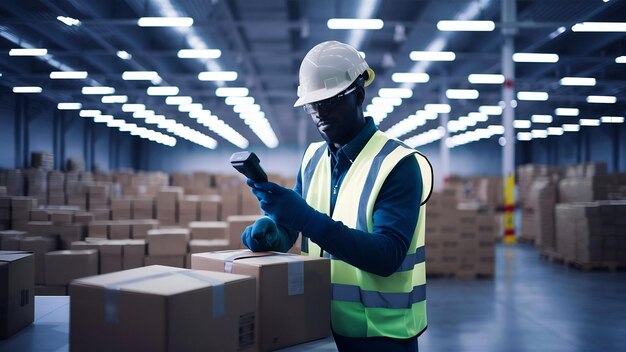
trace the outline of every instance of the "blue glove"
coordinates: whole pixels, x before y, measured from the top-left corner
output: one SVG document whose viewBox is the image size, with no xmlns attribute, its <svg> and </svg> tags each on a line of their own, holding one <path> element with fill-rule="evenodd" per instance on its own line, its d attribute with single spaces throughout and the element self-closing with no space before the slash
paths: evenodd
<svg viewBox="0 0 626 352">
<path fill-rule="evenodd" d="M 253 224 L 247 227 L 242 234 L 242 241 L 252 252 L 269 251 L 275 250 L 275 245 L 278 239 L 279 233 L 278 227 L 276 225 L 272 220 L 266 217 L 262 217 Z"/>
<path fill-rule="evenodd" d="M 283 187 L 271 182 L 254 183 L 250 178 L 246 183 L 252 187 L 252 192 L 257 198 L 264 213 L 276 223 L 284 226 L 292 230 L 304 232 L 306 226 L 310 218 L 314 217 L 317 212 L 310 206 L 306 202 L 299 194 L 292 190 Z"/>
</svg>

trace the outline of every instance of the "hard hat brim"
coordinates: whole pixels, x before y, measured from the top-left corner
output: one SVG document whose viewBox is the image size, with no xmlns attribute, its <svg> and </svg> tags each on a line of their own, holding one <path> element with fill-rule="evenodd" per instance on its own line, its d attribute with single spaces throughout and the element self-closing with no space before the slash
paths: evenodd
<svg viewBox="0 0 626 352">
<path fill-rule="evenodd" d="M 314 91 L 310 92 L 307 94 L 301 97 L 294 103 L 293 107 L 299 107 L 309 103 L 320 101 L 334 96 L 338 94 L 350 86 L 350 84 L 343 85 L 330 89 L 321 89 Z"/>
</svg>

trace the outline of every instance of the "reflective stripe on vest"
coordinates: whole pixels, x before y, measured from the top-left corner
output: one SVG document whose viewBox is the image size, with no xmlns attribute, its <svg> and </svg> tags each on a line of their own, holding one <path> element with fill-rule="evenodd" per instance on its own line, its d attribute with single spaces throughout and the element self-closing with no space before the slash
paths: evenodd
<svg viewBox="0 0 626 352">
<path fill-rule="evenodd" d="M 331 277 L 333 290 L 331 315 L 333 328 L 339 335 L 359 337 L 386 336 L 396 338 L 407 338 L 420 334 L 426 327 L 426 315 L 425 292 L 426 288 L 424 239 L 425 219 L 425 205 L 420 207 L 419 216 L 407 255 L 395 273 L 386 278 L 361 270 L 335 258 L 331 259 Z M 379 192 L 387 176 L 402 159 L 412 155 L 418 160 L 423 186 L 422 203 L 428 198 L 432 189 L 432 168 L 424 156 L 377 131 L 368 142 L 348 170 L 338 193 L 333 219 L 353 228 L 371 233 L 373 226 L 372 221 L 373 209 Z M 311 206 L 321 212 L 330 214 L 330 157 L 324 142 L 312 144 L 306 151 L 301 168 L 303 196 Z M 320 250 L 318 245 L 303 237 L 303 254 L 319 256 Z M 358 206 L 354 203 L 358 198 Z"/>
</svg>

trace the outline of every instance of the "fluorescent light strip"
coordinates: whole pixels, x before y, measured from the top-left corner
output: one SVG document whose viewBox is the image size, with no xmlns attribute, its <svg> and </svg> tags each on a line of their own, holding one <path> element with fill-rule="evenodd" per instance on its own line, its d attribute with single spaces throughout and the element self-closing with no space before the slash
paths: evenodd
<svg viewBox="0 0 626 352">
<path fill-rule="evenodd" d="M 626 64 L 626 56 L 620 56 L 615 59 L 615 61 L 616 63 L 621 64 Z"/>
<path fill-rule="evenodd" d="M 182 58 L 201 58 L 216 59 L 221 56 L 221 50 L 217 49 L 182 49 L 178 51 L 177 57 Z"/>
<path fill-rule="evenodd" d="M 412 51 L 409 56 L 411 60 L 416 61 L 454 61 L 456 57 L 455 52 L 446 52 L 440 51 L 442 52 L 420 51 Z"/>
<path fill-rule="evenodd" d="M 563 124 L 562 127 L 565 133 L 566 132 L 576 132 L 580 130 L 580 126 L 577 124 Z"/>
<path fill-rule="evenodd" d="M 127 112 L 133 112 L 138 111 L 145 110 L 145 105 L 143 104 L 125 104 L 123 105 L 122 106 L 122 111 Z"/>
<path fill-rule="evenodd" d="M 19 87 L 13 87 L 12 91 L 15 93 L 40 93 L 42 92 L 42 88 L 41 87 L 33 86 L 21 86 Z"/>
<path fill-rule="evenodd" d="M 178 110 L 181 112 L 185 112 L 200 111 L 204 109 L 202 104 L 198 103 L 193 103 L 189 104 L 181 104 L 178 106 Z"/>
<path fill-rule="evenodd" d="M 427 104 L 424 106 L 424 110 L 428 112 L 443 113 L 450 113 L 452 107 L 448 104 Z"/>
<path fill-rule="evenodd" d="M 559 61 L 559 57 L 558 54 L 548 53 L 514 53 L 512 57 L 513 61 L 519 63 L 555 63 Z"/>
<path fill-rule="evenodd" d="M 193 18 L 189 17 L 143 17 L 138 19 L 137 25 L 141 27 L 191 27 L 193 24 Z"/>
<path fill-rule="evenodd" d="M 432 129 L 403 141 L 408 145 L 413 148 L 431 143 L 438 140 L 442 138 L 445 133 L 445 128 L 441 127 L 437 127 L 439 128 Z"/>
<path fill-rule="evenodd" d="M 155 71 L 125 71 L 122 75 L 122 79 L 125 80 L 151 80 L 149 81 L 161 79 L 160 78 L 159 74 Z"/>
<path fill-rule="evenodd" d="M 9 56 L 43 56 L 47 55 L 47 49 L 41 48 L 18 48 L 14 49 L 10 49 L 9 54 Z"/>
<path fill-rule="evenodd" d="M 117 51 L 116 55 L 121 59 L 126 60 L 128 60 L 132 58 L 132 55 L 127 52 L 123 50 L 119 50 L 121 51 Z"/>
<path fill-rule="evenodd" d="M 554 118 L 550 115 L 544 115 L 534 114 L 536 115 L 532 115 L 531 119 L 533 123 L 552 123 L 553 119 Z"/>
<path fill-rule="evenodd" d="M 254 112 L 261 111 L 260 105 L 256 104 L 245 104 L 243 105 L 234 105 L 233 107 L 233 111 L 237 113 Z"/>
<path fill-rule="evenodd" d="M 596 84 L 596 79 L 594 78 L 582 77 L 565 77 L 560 80 L 560 84 L 566 86 L 595 86 Z"/>
<path fill-rule="evenodd" d="M 468 81 L 473 84 L 503 84 L 505 79 L 503 75 L 499 74 L 470 74 L 468 77 Z"/>
<path fill-rule="evenodd" d="M 81 25 L 81 22 L 78 20 L 70 17 L 62 16 L 57 16 L 57 20 L 67 25 L 68 26 L 77 26 Z"/>
<path fill-rule="evenodd" d="M 563 128 L 559 127 L 548 127 L 547 130 L 548 135 L 563 135 L 564 133 L 564 132 Z"/>
<path fill-rule="evenodd" d="M 80 103 L 58 103 L 57 105 L 57 109 L 60 110 L 79 110 L 82 108 L 82 104 Z"/>
<path fill-rule="evenodd" d="M 86 71 L 54 71 L 50 73 L 50 78 L 53 79 L 83 79 L 87 78 L 88 74 Z"/>
<path fill-rule="evenodd" d="M 449 99 L 476 99 L 479 97 L 479 93 L 477 90 L 467 89 L 449 89 L 447 90 L 446 91 L 446 97 Z"/>
<path fill-rule="evenodd" d="M 489 116 L 485 114 L 478 112 L 470 112 L 468 115 L 468 117 L 473 119 L 474 121 L 479 122 L 484 122 L 488 121 Z"/>
<path fill-rule="evenodd" d="M 82 90 L 82 94 L 87 95 L 108 95 L 113 94 L 115 93 L 115 89 L 111 87 L 101 86 L 103 87 L 83 87 Z"/>
<path fill-rule="evenodd" d="M 399 98 L 404 99 L 411 98 L 413 94 L 413 90 L 406 88 L 380 88 L 378 94 L 379 96 L 385 98 Z"/>
<path fill-rule="evenodd" d="M 597 96 L 591 95 L 593 96 L 588 96 L 586 100 L 587 100 L 588 103 L 607 104 L 613 104 L 617 101 L 615 96 Z"/>
<path fill-rule="evenodd" d="M 79 112 L 79 116 L 82 117 L 93 117 L 101 115 L 101 111 L 99 110 L 82 110 Z"/>
<path fill-rule="evenodd" d="M 599 126 L 600 124 L 600 120 L 598 119 L 580 119 L 579 122 L 580 126 Z"/>
<path fill-rule="evenodd" d="M 556 108 L 554 112 L 555 112 L 555 115 L 560 116 L 569 116 L 573 117 L 578 116 L 580 111 L 579 110 L 578 108 Z"/>
<path fill-rule="evenodd" d="M 424 116 L 416 115 L 411 115 L 397 123 L 390 128 L 384 132 L 388 135 L 393 138 L 398 138 L 426 124 L 427 120 Z"/>
<path fill-rule="evenodd" d="M 128 101 L 128 97 L 125 95 L 110 95 L 108 96 L 104 96 L 101 98 L 101 102 L 104 103 L 125 103 Z"/>
<path fill-rule="evenodd" d="M 174 86 L 151 86 L 153 87 L 148 87 L 147 92 L 148 96 L 170 96 L 177 95 L 179 92 L 179 88 Z"/>
<path fill-rule="evenodd" d="M 243 87 L 219 87 L 221 88 L 217 88 L 215 92 L 216 96 L 221 97 L 234 97 L 232 96 L 242 97 L 246 96 L 249 94 L 249 90 L 247 88 Z"/>
<path fill-rule="evenodd" d="M 224 71 L 216 72 L 208 71 L 199 73 L 198 78 L 201 81 L 235 81 L 238 76 L 237 72 L 231 71 Z"/>
<path fill-rule="evenodd" d="M 513 125 L 515 129 L 527 129 L 531 127 L 531 125 L 532 125 L 530 120 L 514 120 L 514 121 Z"/>
<path fill-rule="evenodd" d="M 549 94 L 546 92 L 537 92 L 521 91 L 517 93 L 517 96 L 518 100 L 527 101 L 547 101 L 549 98 Z"/>
<path fill-rule="evenodd" d="M 383 28 L 384 22 L 380 19 L 367 19 L 345 18 L 332 18 L 327 21 L 327 25 L 329 29 L 350 30 L 354 29 L 371 30 L 378 30 Z"/>
<path fill-rule="evenodd" d="M 498 115 L 502 115 L 503 111 L 502 107 L 496 105 L 494 106 L 480 106 L 479 108 L 479 112 L 489 115 L 497 116 Z"/>
<path fill-rule="evenodd" d="M 440 20 L 437 24 L 437 28 L 441 31 L 493 31 L 495 28 L 495 23 L 492 21 L 482 21 L 476 20 L 472 21 L 462 20 Z"/>
<path fill-rule="evenodd" d="M 548 136 L 547 130 L 532 130 L 531 133 L 532 138 L 547 138 Z"/>
<path fill-rule="evenodd" d="M 620 116 L 602 116 L 601 119 L 602 123 L 624 123 L 624 117 Z"/>
<path fill-rule="evenodd" d="M 191 104 L 192 102 L 192 97 L 188 96 L 168 96 L 165 101 L 167 105 L 174 105 Z"/>
<path fill-rule="evenodd" d="M 397 83 L 425 83 L 429 81 L 429 75 L 425 73 L 412 73 L 408 72 L 410 73 L 393 73 L 392 76 L 392 81 L 396 82 Z"/>
<path fill-rule="evenodd" d="M 517 140 L 522 141 L 528 141 L 532 140 L 532 134 L 529 132 L 518 132 L 517 135 Z"/>
<path fill-rule="evenodd" d="M 576 24 L 571 28 L 573 32 L 626 32 L 626 22 L 583 22 Z"/>
<path fill-rule="evenodd" d="M 253 97 L 243 96 L 229 96 L 225 98 L 225 103 L 228 105 L 247 105 L 254 104 L 255 100 Z"/>
<path fill-rule="evenodd" d="M 402 99 L 400 98 L 392 98 L 374 97 L 372 100 L 372 104 L 377 105 L 387 105 L 398 106 L 402 104 Z"/>
</svg>

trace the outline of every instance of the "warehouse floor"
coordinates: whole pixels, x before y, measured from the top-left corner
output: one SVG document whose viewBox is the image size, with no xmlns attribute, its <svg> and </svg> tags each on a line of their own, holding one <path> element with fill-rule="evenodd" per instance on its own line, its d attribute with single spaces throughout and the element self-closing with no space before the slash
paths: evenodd
<svg viewBox="0 0 626 352">
<path fill-rule="evenodd" d="M 540 259 L 535 249 L 524 245 L 510 246 L 497 246 L 497 264 L 495 280 L 474 280 L 430 279 L 428 291 L 429 328 L 420 339 L 420 351 L 505 351 L 509 352 L 524 351 L 613 351 L 622 350 L 626 343 L 626 272 L 583 272 Z M 34 324 L 6 341 L 0 341 L 0 351 L 68 351 L 69 305 L 67 297 L 37 297 Z M 282 351 L 336 351 L 332 339 L 322 340 L 289 348 Z"/>
</svg>

